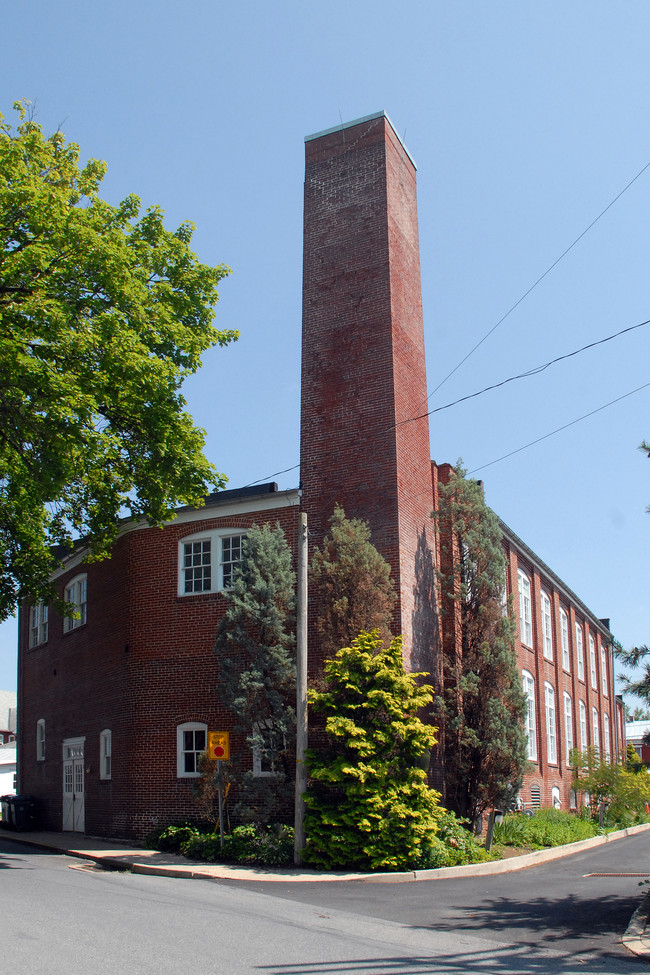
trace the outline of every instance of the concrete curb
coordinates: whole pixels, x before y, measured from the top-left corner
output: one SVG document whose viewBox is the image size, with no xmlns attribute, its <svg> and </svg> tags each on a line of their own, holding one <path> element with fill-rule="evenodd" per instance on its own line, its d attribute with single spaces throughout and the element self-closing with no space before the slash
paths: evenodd
<svg viewBox="0 0 650 975">
<path fill-rule="evenodd" d="M 477 864 L 472 864 L 402 873 L 390 873 L 357 875 L 355 879 L 367 882 L 400 882 L 424 880 L 441 880 L 466 876 L 475 877 L 495 875 L 513 872 L 564 857 L 640 832 L 650 830 L 650 823 L 629 827 L 603 836 L 595 837 L 565 845 L 537 851 L 506 859 Z"/>
<path fill-rule="evenodd" d="M 101 848 L 106 841 L 85 839 L 84 847 L 71 845 L 71 834 L 37 834 L 31 839 L 29 833 L 6 833 L 7 838 L 41 848 L 94 862 L 109 869 L 140 874 L 192 879 L 220 879 L 273 882 L 317 882 L 354 881 L 362 883 L 398 883 L 496 875 L 513 872 L 572 855 L 650 829 L 649 823 L 631 827 L 602 836 L 506 859 L 483 863 L 417 871 L 376 873 L 322 872 L 296 869 L 282 871 L 199 862 L 192 862 L 181 856 L 131 848 Z M 157 856 L 166 858 L 164 863 L 146 862 Z"/>
<path fill-rule="evenodd" d="M 621 939 L 621 943 L 631 952 L 638 956 L 648 959 L 650 958 L 650 942 L 644 938 L 645 931 L 647 926 L 650 913 L 650 894 L 646 894 L 642 903 L 633 915 L 627 928 L 625 933 Z"/>
</svg>

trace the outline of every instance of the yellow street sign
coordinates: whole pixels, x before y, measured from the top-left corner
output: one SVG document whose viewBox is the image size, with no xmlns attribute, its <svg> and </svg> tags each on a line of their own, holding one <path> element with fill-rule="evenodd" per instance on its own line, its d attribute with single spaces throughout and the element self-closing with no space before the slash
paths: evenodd
<svg viewBox="0 0 650 975">
<path fill-rule="evenodd" d="M 228 760 L 230 757 L 229 732 L 211 732 L 208 733 L 208 754 L 211 759 L 222 760 Z"/>
</svg>

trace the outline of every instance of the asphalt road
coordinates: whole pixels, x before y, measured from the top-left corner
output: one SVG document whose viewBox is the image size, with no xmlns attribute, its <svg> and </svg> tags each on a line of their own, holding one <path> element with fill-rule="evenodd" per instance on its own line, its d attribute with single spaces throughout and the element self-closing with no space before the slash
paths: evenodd
<svg viewBox="0 0 650 975">
<path fill-rule="evenodd" d="M 639 871 L 639 864 L 647 862 L 650 840 L 643 834 L 566 860 L 498 878 L 408 883 L 334 883 L 254 884 L 176 879 L 104 872 L 73 858 L 49 854 L 0 837 L 0 870 L 2 897 L 0 975 L 163 975 L 190 972 L 200 975 L 450 975 L 532 973 L 627 975 L 646 971 L 646 964 L 614 944 L 642 897 L 637 878 L 586 878 L 586 872 Z"/>
</svg>

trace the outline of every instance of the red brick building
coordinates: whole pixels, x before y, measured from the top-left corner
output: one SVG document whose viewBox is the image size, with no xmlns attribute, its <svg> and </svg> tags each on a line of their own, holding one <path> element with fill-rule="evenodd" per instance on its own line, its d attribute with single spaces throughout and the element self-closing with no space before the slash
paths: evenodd
<svg viewBox="0 0 650 975">
<path fill-rule="evenodd" d="M 427 397 L 420 285 L 415 166 L 387 117 L 382 113 L 306 138 L 301 439 L 301 491 L 278 491 L 275 484 L 211 495 L 205 509 L 183 509 L 163 531 L 138 523 L 126 523 L 109 562 L 86 565 L 76 552 L 57 574 L 62 595 L 78 606 L 79 619 L 66 621 L 42 606 L 24 608 L 20 621 L 19 676 L 19 791 L 37 796 L 44 827 L 117 836 L 142 836 L 156 825 L 195 814 L 192 792 L 197 756 L 205 747 L 207 731 L 233 725 L 214 695 L 219 673 L 212 646 L 230 575 L 239 557 L 241 538 L 252 524 L 280 522 L 295 554 L 299 506 L 308 513 L 311 544 L 320 542 L 335 504 L 370 523 L 374 542 L 390 563 L 399 596 L 393 628 L 404 636 L 406 666 L 441 680 L 442 618 L 436 583 L 437 550 L 430 513 L 436 508 L 438 468 L 430 461 L 429 428 L 425 417 Z M 614 694 L 609 629 L 504 525 L 510 591 L 520 598 L 521 632 L 518 655 L 529 700 L 528 724 L 531 760 L 538 771 L 527 777 L 521 800 L 529 805 L 571 802 L 566 755 L 567 745 L 595 744 L 615 755 L 622 748 Z M 319 669 L 318 647 L 310 647 L 312 671 Z M 441 784 L 442 768 L 432 768 L 432 781 Z M 578 632 L 582 633 L 583 661 L 581 670 Z"/>
</svg>

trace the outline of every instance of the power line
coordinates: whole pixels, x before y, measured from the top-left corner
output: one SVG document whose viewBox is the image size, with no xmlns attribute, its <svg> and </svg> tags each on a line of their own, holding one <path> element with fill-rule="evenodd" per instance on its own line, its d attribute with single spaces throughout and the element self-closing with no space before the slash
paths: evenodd
<svg viewBox="0 0 650 975">
<path fill-rule="evenodd" d="M 594 226 L 620 198 L 650 166 L 650 162 L 643 167 L 570 245 L 562 253 L 527 290 L 506 312 L 496 323 L 432 391 L 427 398 L 427 402 L 475 352 L 486 340 L 508 317 L 560 262 Z"/>
<path fill-rule="evenodd" d="M 260 483 L 266 483 L 272 478 L 274 478 L 282 474 L 290 472 L 300 467 L 300 464 L 293 465 L 294 466 L 259 479 L 252 481 L 242 487 L 246 487 L 253 486 Z"/>
<path fill-rule="evenodd" d="M 540 374 L 552 365 L 575 356 L 585 351 L 606 343 L 625 334 L 650 324 L 650 319 L 632 326 L 628 327 L 602 339 L 590 343 L 576 350 L 553 359 L 543 364 L 472 393 L 468 394 L 440 407 L 435 408 L 428 412 L 397 423 L 395 427 L 427 417 L 479 396 L 487 392 L 501 387 L 517 380 Z"/>
<path fill-rule="evenodd" d="M 650 386 L 650 382 L 626 393 L 596 409 L 591 411 L 548 433 L 488 463 L 482 465 L 468 472 L 468 474 L 473 474 L 510 457 L 580 422 L 585 419 L 594 415 L 604 410 L 610 406 Z"/>
</svg>

